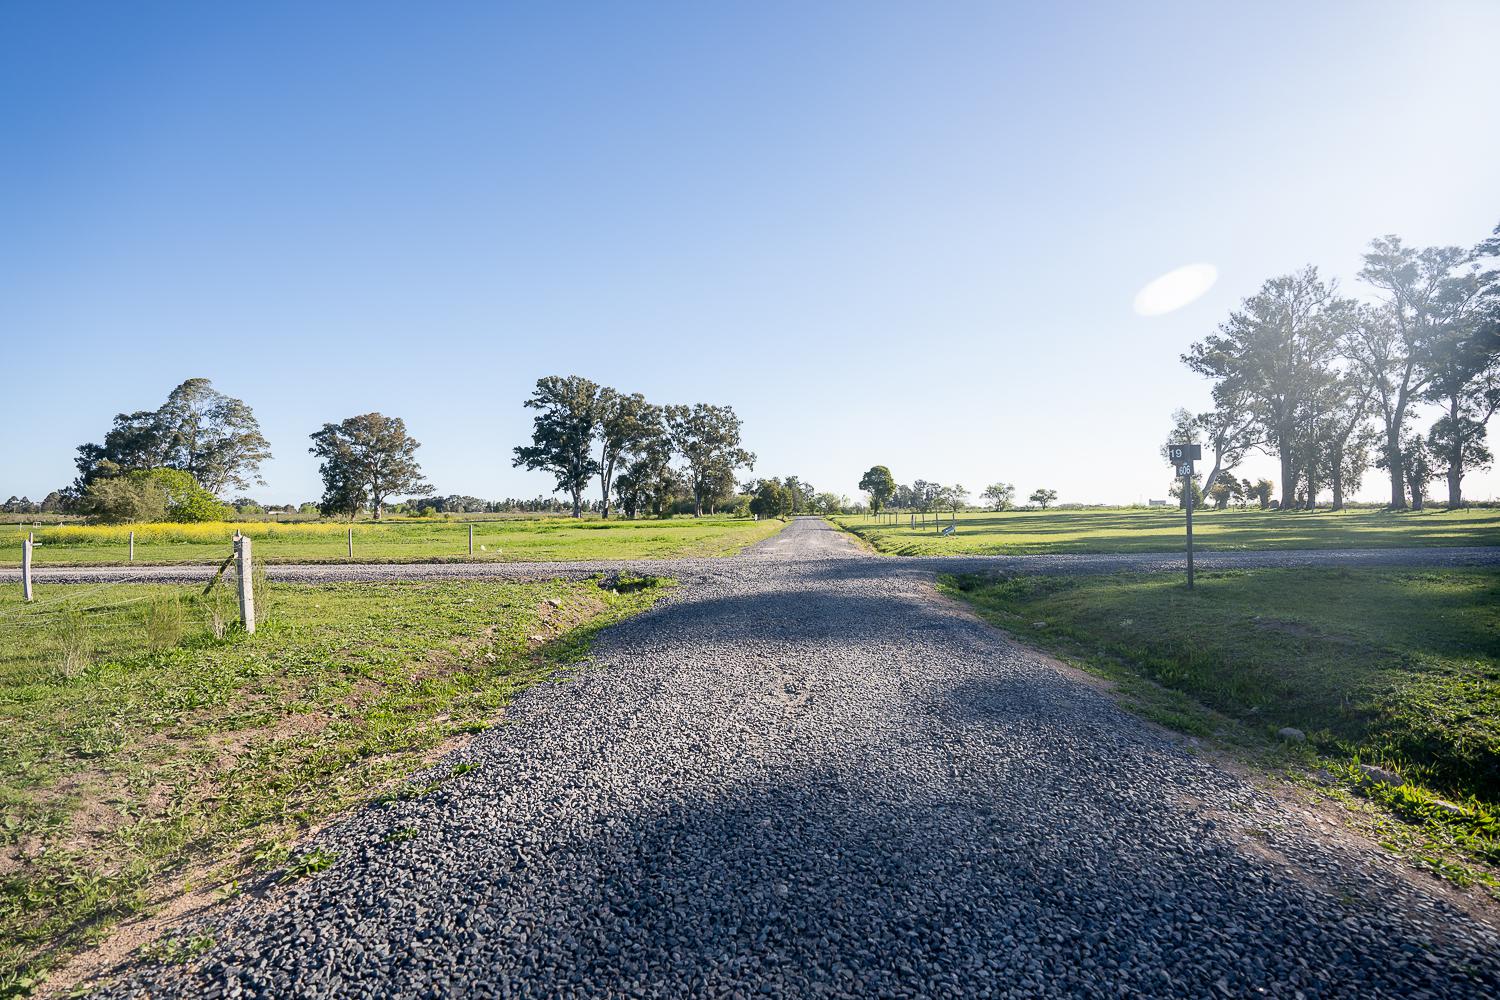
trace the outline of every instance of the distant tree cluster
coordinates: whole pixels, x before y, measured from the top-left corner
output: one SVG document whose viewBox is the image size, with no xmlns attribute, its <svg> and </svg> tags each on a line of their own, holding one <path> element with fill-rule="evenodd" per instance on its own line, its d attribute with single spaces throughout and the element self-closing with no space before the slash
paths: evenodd
<svg viewBox="0 0 1500 1000">
<path fill-rule="evenodd" d="M 34 502 L 25 496 L 17 497 L 12 495 L 0 508 L 0 513 L 16 514 L 58 513 L 67 511 L 68 503 L 62 491 L 52 491 L 43 500 Z"/>
<path fill-rule="evenodd" d="M 1212 463 L 1200 487 L 1217 506 L 1260 499 L 1272 488 L 1235 479 L 1231 473 L 1251 450 L 1262 450 L 1280 460 L 1280 509 L 1313 508 L 1327 491 L 1334 509 L 1342 508 L 1372 464 L 1389 474 L 1391 508 L 1423 507 L 1428 483 L 1445 477 L 1449 507 L 1461 506 L 1463 475 L 1492 464 L 1485 426 L 1500 404 L 1500 230 L 1474 247 L 1409 247 L 1393 234 L 1371 241 L 1358 276 L 1380 297 L 1373 305 L 1345 297 L 1312 266 L 1269 280 L 1208 337 L 1192 346 L 1182 359 L 1190 368 L 1213 380 L 1213 410 L 1198 414 L 1174 412 L 1171 440 L 1203 443 Z M 1414 404 L 1440 406 L 1441 416 L 1424 434 L 1409 425 Z"/>
<path fill-rule="evenodd" d="M 867 494 L 871 511 L 878 514 L 881 509 L 892 507 L 906 511 L 928 512 L 942 510 L 958 510 L 965 507 L 969 492 L 960 485 L 947 486 L 919 479 L 908 485 L 897 484 L 886 466 L 873 466 L 861 480 L 861 487 Z"/>
<path fill-rule="evenodd" d="M 731 407 L 706 404 L 660 406 L 574 376 L 542 378 L 525 405 L 536 411 L 532 444 L 515 448 L 515 465 L 552 472 L 570 504 L 549 496 L 491 501 L 467 495 L 436 496 L 415 458 L 420 445 L 400 418 L 372 412 L 325 424 L 310 436 L 325 491 L 317 502 L 276 507 L 239 494 L 227 505 L 218 499 L 230 489 L 265 484 L 258 471 L 272 453 L 248 404 L 217 391 L 208 379 L 191 378 L 174 389 L 160 408 L 119 414 L 101 442 L 78 447 L 76 481 L 37 502 L 12 496 L 0 513 L 77 513 L 108 521 L 199 520 L 293 512 L 352 518 L 367 510 L 378 520 L 389 507 L 411 515 L 494 512 L 581 513 L 587 508 L 608 518 L 613 500 L 632 518 L 643 512 L 659 515 L 725 510 L 748 513 L 751 496 L 735 493 L 735 473 L 753 466 L 756 457 L 741 446 L 741 421 Z M 600 499 L 586 503 L 583 492 L 597 477 Z M 817 507 L 804 488 L 797 492 L 799 509 Z M 844 501 L 824 495 L 816 501 L 827 509 Z"/>
<path fill-rule="evenodd" d="M 746 498 L 748 511 L 758 517 L 785 517 L 798 514 L 830 515 L 851 512 L 853 508 L 847 496 L 825 491 L 818 491 L 809 483 L 796 476 L 788 476 L 783 478 L 754 479 L 743 484 L 741 495 Z"/>
<path fill-rule="evenodd" d="M 585 508 L 584 493 L 596 479 L 600 489 L 600 514 L 608 519 L 612 496 L 630 519 L 642 512 L 663 516 L 682 498 L 691 497 L 695 517 L 714 512 L 734 499 L 736 472 L 754 466 L 755 456 L 741 445 L 741 421 L 731 407 L 703 404 L 662 406 L 650 403 L 639 393 L 628 395 L 579 376 L 550 376 L 540 379 L 525 406 L 536 411 L 531 444 L 516 447 L 513 465 L 553 473 L 558 490 L 570 498 L 572 516 L 581 517 Z"/>
</svg>

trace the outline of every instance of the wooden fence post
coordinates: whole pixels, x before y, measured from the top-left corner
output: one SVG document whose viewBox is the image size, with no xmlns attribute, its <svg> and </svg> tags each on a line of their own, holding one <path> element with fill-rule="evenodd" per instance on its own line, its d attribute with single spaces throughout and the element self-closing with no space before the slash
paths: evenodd
<svg viewBox="0 0 1500 1000">
<path fill-rule="evenodd" d="M 31 574 L 33 547 L 33 541 L 29 537 L 23 540 L 22 553 L 22 580 L 24 601 L 29 602 L 33 600 L 33 594 Z"/>
<path fill-rule="evenodd" d="M 473 525 L 471 522 L 468 526 L 468 553 L 471 557 L 474 551 L 473 540 Z"/>
<path fill-rule="evenodd" d="M 240 536 L 235 543 L 237 563 L 238 593 L 241 617 L 245 632 L 254 634 L 256 627 L 253 586 L 251 577 L 253 569 L 251 538 L 247 536 Z"/>
<path fill-rule="evenodd" d="M 352 526 L 348 527 L 347 544 L 347 548 L 348 558 L 352 560 L 354 555 L 353 551 L 352 530 Z"/>
</svg>

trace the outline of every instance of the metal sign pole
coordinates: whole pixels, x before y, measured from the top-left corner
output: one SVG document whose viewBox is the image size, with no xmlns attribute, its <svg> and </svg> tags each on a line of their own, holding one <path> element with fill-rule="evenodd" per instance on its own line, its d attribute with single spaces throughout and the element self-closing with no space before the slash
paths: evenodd
<svg viewBox="0 0 1500 1000">
<path fill-rule="evenodd" d="M 1201 457 L 1201 446 L 1193 443 L 1172 443 L 1167 446 L 1166 454 L 1168 458 L 1176 467 L 1176 472 L 1182 479 L 1182 484 L 1186 521 L 1187 585 L 1189 590 L 1194 589 L 1193 516 L 1194 503 L 1193 462 Z"/>
<path fill-rule="evenodd" d="M 1193 518 L 1194 500 L 1192 477 L 1190 472 L 1184 479 L 1184 487 L 1186 498 L 1186 543 L 1187 565 L 1187 589 L 1194 590 Z"/>
</svg>

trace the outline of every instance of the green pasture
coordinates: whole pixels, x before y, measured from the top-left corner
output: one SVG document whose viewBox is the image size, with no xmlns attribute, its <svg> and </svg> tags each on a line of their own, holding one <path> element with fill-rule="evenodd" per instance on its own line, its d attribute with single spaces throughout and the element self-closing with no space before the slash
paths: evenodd
<svg viewBox="0 0 1500 1000">
<path fill-rule="evenodd" d="M 1409 782 L 1405 787 L 1365 790 L 1493 865 L 1500 861 L 1500 571 L 1475 569 L 1411 570 L 1302 569 L 1205 572 L 1189 592 L 1178 575 L 949 577 L 944 586 L 992 622 L 1032 643 L 1061 653 L 1117 682 L 1124 698 L 1157 722 L 1206 736 L 1218 725 L 1192 708 L 1203 705 L 1274 741 L 1283 726 L 1302 730 L 1309 748 L 1356 780 L 1359 761 L 1392 768 Z"/>
<path fill-rule="evenodd" d="M 1185 514 L 1174 508 L 1107 508 L 1101 509 L 1038 511 L 960 512 L 952 522 L 949 514 L 919 516 L 915 528 L 908 513 L 879 518 L 868 515 L 836 516 L 833 521 L 869 542 L 878 551 L 897 555 L 1103 553 L 1161 552 L 1182 551 L 1185 543 Z M 1195 548 L 1205 551 L 1433 546 L 1500 546 L 1500 509 L 1396 511 L 1369 509 L 1334 511 L 1289 512 L 1229 509 L 1196 511 L 1194 517 Z M 953 523 L 955 534 L 943 537 L 937 530 Z"/>
<path fill-rule="evenodd" d="M 647 580 L 602 590 L 595 581 L 530 583 L 470 582 L 268 586 L 260 579 L 261 625 L 253 636 L 239 631 L 227 587 L 204 597 L 200 588 L 139 585 L 40 586 L 36 603 L 25 606 L 11 587 L 0 591 L 0 986 L 0 997 L 22 993 L 58 958 L 105 935 L 113 923 L 190 890 L 233 896 L 245 880 L 283 869 L 292 876 L 314 862 L 288 852 L 308 826 L 381 793 L 389 799 L 425 794 L 444 781 L 463 781 L 459 767 L 420 787 L 398 784 L 454 739 L 494 724 L 513 695 L 584 655 L 596 630 L 648 606 L 667 588 Z"/>
<path fill-rule="evenodd" d="M 135 560 L 137 564 L 216 564 L 229 556 L 231 536 L 240 529 L 253 538 L 256 557 L 265 563 L 410 562 L 457 561 L 569 561 L 728 556 L 781 530 L 784 521 L 721 517 L 625 520 L 576 520 L 568 517 L 486 519 L 472 522 L 437 520 L 400 520 L 354 523 L 328 522 L 277 524 L 262 522 L 169 525 L 43 526 L 35 529 L 35 566 L 125 565 L 129 558 L 129 532 L 136 532 Z M 0 525 L 0 566 L 19 566 L 22 540 L 33 530 L 29 525 Z M 353 529 L 353 558 L 349 557 L 348 532 Z M 469 530 L 473 530 L 473 556 L 469 555 Z"/>
</svg>

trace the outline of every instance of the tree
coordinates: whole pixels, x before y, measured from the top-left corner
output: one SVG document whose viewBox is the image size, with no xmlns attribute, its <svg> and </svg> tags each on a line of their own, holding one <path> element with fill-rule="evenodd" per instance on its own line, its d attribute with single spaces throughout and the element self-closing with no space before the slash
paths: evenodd
<svg viewBox="0 0 1500 1000">
<path fill-rule="evenodd" d="M 1330 362 L 1336 356 L 1340 333 L 1353 303 L 1335 296 L 1333 287 L 1324 283 L 1310 265 L 1300 271 L 1266 281 L 1256 294 L 1246 299 L 1215 334 L 1193 345 L 1183 359 L 1190 368 L 1216 380 L 1214 399 L 1223 406 L 1232 403 L 1252 415 L 1262 433 L 1264 445 L 1274 449 L 1281 462 L 1283 506 L 1291 506 L 1297 480 L 1298 442 L 1310 399 L 1330 375 Z"/>
<path fill-rule="evenodd" d="M 897 491 L 896 483 L 888 467 L 881 465 L 876 465 L 867 470 L 858 485 L 869 496 L 871 512 L 878 515 L 881 509 L 890 501 Z"/>
<path fill-rule="evenodd" d="M 166 521 L 179 522 L 204 522 L 225 520 L 231 511 L 219 502 L 185 470 L 157 468 L 148 470 L 134 470 L 120 474 L 97 476 L 85 491 L 81 505 L 83 512 L 107 523 Z"/>
<path fill-rule="evenodd" d="M 337 424 L 328 423 L 310 436 L 314 445 L 308 450 L 321 459 L 320 470 L 325 486 L 324 498 L 320 505 L 325 513 L 353 513 L 368 503 L 375 520 L 379 520 L 387 497 L 398 494 L 425 496 L 432 494 L 433 488 L 424 481 L 414 453 L 421 445 L 407 433 L 403 420 L 374 412 L 348 418 Z"/>
<path fill-rule="evenodd" d="M 75 462 L 79 475 L 73 489 L 81 495 L 100 476 L 115 476 L 130 472 L 166 467 L 169 457 L 169 443 L 158 417 L 158 411 L 137 411 L 129 414 L 117 414 L 102 444 L 87 443 L 78 447 Z"/>
<path fill-rule="evenodd" d="M 582 497 L 589 481 L 601 468 L 592 455 L 593 439 L 600 426 L 600 385 L 579 376 L 548 376 L 539 379 L 532 395 L 523 405 L 538 411 L 533 420 L 533 445 L 515 447 L 513 466 L 523 466 L 529 470 L 544 470 L 554 473 L 557 489 L 571 496 L 573 518 L 582 517 Z"/>
<path fill-rule="evenodd" d="M 1256 500 L 1259 508 L 1263 510 L 1269 507 L 1271 500 L 1271 496 L 1275 488 L 1274 482 L 1268 479 L 1262 478 L 1253 483 L 1253 487 L 1249 492 Z"/>
<path fill-rule="evenodd" d="M 741 468 L 753 468 L 755 455 L 741 447 L 741 421 L 731 407 L 701 404 L 666 406 L 665 414 L 673 445 L 688 463 L 688 486 L 694 498 L 694 517 L 701 516 L 705 506 L 711 507 L 719 497 L 732 494 L 735 473 Z"/>
<path fill-rule="evenodd" d="M 1435 474 L 1430 453 L 1423 437 L 1415 433 L 1409 433 L 1403 442 L 1402 459 L 1406 472 L 1411 501 L 1412 510 L 1421 510 L 1425 508 L 1426 488 Z"/>
<path fill-rule="evenodd" d="M 1488 469 L 1493 461 L 1493 456 L 1485 441 L 1485 425 L 1466 415 L 1460 415 L 1457 420 L 1445 413 L 1430 429 L 1425 444 L 1435 474 L 1446 477 L 1449 488 L 1449 508 L 1454 509 L 1463 503 L 1459 485 L 1463 474 L 1468 471 Z"/>
<path fill-rule="evenodd" d="M 943 488 L 938 484 L 919 479 L 908 486 L 898 486 L 895 497 L 896 505 L 901 508 L 916 510 L 924 513 L 934 509 L 941 497 Z"/>
<path fill-rule="evenodd" d="M 981 494 L 981 498 L 995 511 L 1001 511 L 1009 509 L 1013 505 L 1015 494 L 1014 484 L 997 482 L 987 486 Z"/>
<path fill-rule="evenodd" d="M 1406 474 L 1404 450 L 1405 421 L 1410 404 L 1430 391 L 1446 363 L 1442 357 L 1447 350 L 1468 337 L 1480 306 L 1485 281 L 1473 265 L 1472 252 L 1460 247 L 1407 248 L 1396 235 L 1373 239 L 1360 272 L 1361 279 L 1383 292 L 1386 300 L 1380 313 L 1366 312 L 1349 343 L 1351 358 L 1362 368 L 1381 402 L 1386 434 L 1384 465 L 1391 477 L 1391 507 L 1406 507 L 1402 486 Z"/>
<path fill-rule="evenodd" d="M 1213 503 L 1216 509 L 1222 510 L 1226 509 L 1231 501 L 1236 501 L 1242 507 L 1246 496 L 1245 485 L 1228 472 L 1223 472 L 1216 477 L 1207 491 L 1207 496 Z"/>
<path fill-rule="evenodd" d="M 608 519 L 611 484 L 618 463 L 651 440 L 665 434 L 662 409 L 647 402 L 642 394 L 625 395 L 606 387 L 599 390 L 597 400 L 599 434 L 601 441 L 600 456 L 596 464 L 601 486 L 603 518 Z"/>
<path fill-rule="evenodd" d="M 1488 421 L 1500 407 L 1500 270 L 1481 271 L 1480 261 L 1500 249 L 1486 241 L 1473 248 L 1465 269 L 1447 276 L 1448 322 L 1443 333 L 1435 338 L 1428 353 L 1428 384 L 1421 399 L 1443 406 L 1444 416 L 1427 436 L 1434 463 L 1447 480 L 1449 509 L 1462 506 L 1462 480 L 1466 471 L 1489 462 L 1484 440 Z"/>
<path fill-rule="evenodd" d="M 1201 443 L 1205 438 L 1213 456 L 1209 474 L 1202 480 L 1206 483 L 1217 483 L 1221 475 L 1229 473 L 1241 463 L 1249 451 L 1262 443 L 1263 437 L 1254 414 L 1241 399 L 1227 389 L 1215 393 L 1218 404 L 1215 409 L 1194 415 L 1182 407 L 1172 413 L 1173 425 L 1161 454 L 1166 458 L 1166 446 L 1175 443 Z"/>
<path fill-rule="evenodd" d="M 811 484 L 802 482 L 797 476 L 788 476 L 783 481 L 783 486 L 788 493 L 792 504 L 791 510 L 793 514 L 814 509 L 815 488 Z"/>
<path fill-rule="evenodd" d="M 245 489 L 252 482 L 265 485 L 259 474 L 260 464 L 271 457 L 268 444 L 250 407 L 242 401 L 215 390 L 206 377 L 187 380 L 174 389 L 157 415 L 169 444 L 169 466 L 187 471 L 208 491 L 217 495 L 232 486 Z"/>
<path fill-rule="evenodd" d="M 1183 489 L 1183 476 L 1174 478 L 1168 490 L 1168 497 L 1177 499 L 1179 508 L 1185 509 L 1187 501 L 1187 496 Z M 1205 495 L 1198 476 L 1194 474 L 1191 478 L 1192 495 L 1194 506 L 1198 508 L 1204 505 Z"/>
<path fill-rule="evenodd" d="M 630 463 L 616 480 L 615 492 L 630 519 L 635 518 L 639 509 L 647 509 L 659 516 L 665 516 L 670 506 L 684 490 L 681 478 L 671 464 L 673 454 L 670 439 L 663 433 L 645 440 Z"/>
<path fill-rule="evenodd" d="M 270 449 L 248 404 L 215 390 L 207 378 L 191 378 L 178 385 L 159 409 L 117 415 L 102 444 L 80 445 L 75 463 L 80 475 L 75 487 L 81 492 L 100 475 L 106 461 L 121 473 L 169 467 L 187 472 L 205 489 L 216 496 L 231 487 L 244 488 L 253 483 L 265 485 L 258 473 L 261 463 L 271 458 Z"/>
<path fill-rule="evenodd" d="M 768 479 L 761 482 L 750 503 L 750 512 L 763 519 L 770 517 L 786 517 L 792 510 L 792 499 L 788 490 L 777 479 Z"/>
<path fill-rule="evenodd" d="M 812 498 L 811 509 L 816 513 L 830 515 L 842 513 L 847 506 L 847 498 L 843 496 L 824 491 L 817 494 Z"/>
<path fill-rule="evenodd" d="M 1038 488 L 1029 497 L 1030 502 L 1038 506 L 1045 511 L 1050 505 L 1056 501 L 1058 495 L 1056 490 L 1044 488 Z"/>
<path fill-rule="evenodd" d="M 1319 485 L 1325 481 L 1331 484 L 1334 510 L 1343 510 L 1346 495 L 1357 490 L 1364 470 L 1368 465 L 1365 430 L 1367 420 L 1376 395 L 1374 387 L 1355 370 L 1333 374 L 1313 396 L 1314 402 L 1310 405 L 1302 438 L 1308 448 L 1302 466 L 1306 483 L 1309 509 L 1316 506 Z"/>
</svg>

